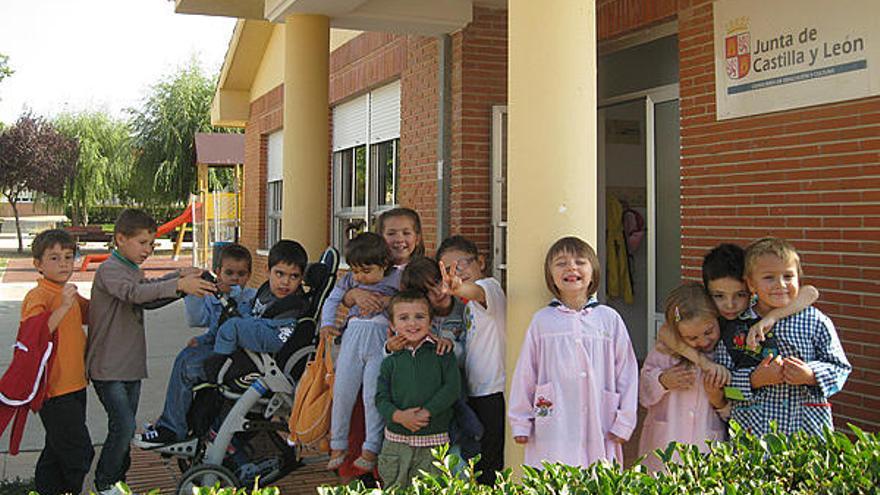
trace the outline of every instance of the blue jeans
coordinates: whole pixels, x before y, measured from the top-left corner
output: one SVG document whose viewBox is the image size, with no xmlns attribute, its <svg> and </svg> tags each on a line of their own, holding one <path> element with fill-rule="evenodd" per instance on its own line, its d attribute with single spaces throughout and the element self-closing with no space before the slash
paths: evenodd
<svg viewBox="0 0 880 495">
<path fill-rule="evenodd" d="M 164 427 L 174 432 L 179 440 L 184 440 L 188 434 L 187 414 L 193 401 L 193 387 L 207 380 L 204 364 L 207 359 L 214 355 L 211 344 L 200 344 L 194 347 L 187 347 L 180 351 L 176 358 L 169 378 L 163 412 L 157 421 L 156 426 Z"/>
<path fill-rule="evenodd" d="M 92 380 L 97 394 L 108 416 L 108 431 L 95 472 L 95 486 L 99 491 L 108 489 L 117 482 L 125 480 L 125 476 L 130 465 L 130 444 L 136 428 L 136 417 L 141 383 L 140 380 L 132 381 L 106 381 Z"/>
<path fill-rule="evenodd" d="M 278 352 L 293 333 L 295 321 L 291 319 L 283 320 L 274 320 L 262 318 L 244 317 L 230 318 L 220 326 L 215 337 L 214 353 L 229 355 L 241 347 L 255 352 L 270 353 Z"/>
<path fill-rule="evenodd" d="M 384 358 L 384 349 L 386 338 L 387 322 L 355 319 L 349 321 L 343 336 L 340 351 L 336 362 L 331 415 L 331 436 L 330 445 L 333 450 L 347 450 L 352 411 L 359 392 L 363 386 L 363 397 L 365 421 L 365 440 L 361 449 L 376 453 L 380 453 L 384 437 L 384 420 L 376 408 L 375 397 L 381 364 Z"/>
</svg>

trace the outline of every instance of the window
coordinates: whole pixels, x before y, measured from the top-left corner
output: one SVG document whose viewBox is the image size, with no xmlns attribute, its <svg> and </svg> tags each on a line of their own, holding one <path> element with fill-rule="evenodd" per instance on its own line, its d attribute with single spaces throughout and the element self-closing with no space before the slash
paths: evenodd
<svg viewBox="0 0 880 495">
<path fill-rule="evenodd" d="M 400 86 L 398 81 L 334 107 L 333 112 L 333 182 L 334 186 L 333 245 L 342 249 L 346 241 L 370 228 L 378 214 L 397 205 L 397 197 L 399 178 L 399 160 Z"/>
<path fill-rule="evenodd" d="M 283 187 L 282 163 L 283 145 L 283 133 L 279 131 L 268 136 L 267 157 L 267 183 L 266 206 L 266 229 L 265 248 L 269 249 L 281 239 Z"/>
<path fill-rule="evenodd" d="M 508 123 L 507 105 L 503 106 L 492 106 L 492 150 L 491 157 L 492 185 L 491 193 L 492 207 L 493 238 L 492 243 L 492 274 L 506 289 L 507 273 L 507 230 L 508 226 L 507 215 L 507 145 Z"/>
</svg>

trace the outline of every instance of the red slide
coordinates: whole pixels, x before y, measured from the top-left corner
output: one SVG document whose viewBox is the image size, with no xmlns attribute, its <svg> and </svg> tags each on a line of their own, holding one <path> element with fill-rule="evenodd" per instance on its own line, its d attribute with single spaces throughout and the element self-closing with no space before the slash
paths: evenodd
<svg viewBox="0 0 880 495">
<path fill-rule="evenodd" d="M 183 224 L 191 222 L 192 218 L 192 204 L 189 204 L 179 216 L 168 222 L 159 226 L 156 233 L 156 238 L 164 235 Z M 109 252 L 105 254 L 93 254 L 87 255 L 83 258 L 80 269 L 81 273 L 86 271 L 90 263 L 99 263 L 104 261 L 110 256 Z M 199 208 L 200 204 L 196 202 L 196 207 Z"/>
</svg>

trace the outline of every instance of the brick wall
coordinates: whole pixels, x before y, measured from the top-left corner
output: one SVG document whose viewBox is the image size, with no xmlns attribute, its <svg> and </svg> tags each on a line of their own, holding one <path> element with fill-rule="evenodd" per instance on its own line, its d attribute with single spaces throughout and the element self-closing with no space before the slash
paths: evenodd
<svg viewBox="0 0 880 495">
<path fill-rule="evenodd" d="M 491 253 L 492 228 L 491 223 L 491 144 L 492 106 L 507 104 L 507 11 L 474 7 L 472 23 L 452 37 L 453 66 L 452 73 L 452 163 L 450 209 L 450 230 L 452 234 L 461 234 L 476 242 L 482 253 Z"/>
<path fill-rule="evenodd" d="M 849 421 L 873 431 L 880 427 L 880 238 L 880 98 L 876 97 L 717 122 L 715 112 L 712 3 L 707 1 L 684 6 L 679 13 L 682 174 L 682 265 L 685 276 L 698 278 L 702 254 L 721 241 L 744 243 L 769 234 L 790 239 L 799 251 L 804 265 L 805 283 L 816 285 L 822 292 L 817 306 L 831 316 L 843 341 L 848 356 L 855 368 L 843 391 L 832 398 L 837 423 Z"/>
<path fill-rule="evenodd" d="M 267 257 L 255 254 L 259 250 L 268 249 L 265 245 L 266 227 L 266 183 L 268 135 L 283 128 L 283 85 L 280 85 L 251 103 L 249 120 L 245 130 L 246 139 L 245 160 L 245 194 L 243 200 L 243 220 L 241 242 L 254 253 L 254 267 L 250 285 L 257 286 L 266 280 Z M 332 105 L 399 77 L 406 57 L 406 38 L 386 33 L 364 33 L 338 48 L 331 54 L 329 64 L 330 69 L 328 113 L 331 124 L 328 142 L 332 142 Z M 332 218 L 332 181 L 327 183 L 328 205 L 328 218 Z M 332 175 L 332 156 L 328 155 L 327 165 Z M 328 225 L 328 241 L 330 237 L 330 225 Z"/>
<path fill-rule="evenodd" d="M 679 8 L 679 4 L 686 4 L 688 0 L 596 0 L 597 38 L 602 40 L 613 38 L 674 17 Z"/>
<path fill-rule="evenodd" d="M 268 135 L 283 128 L 283 85 L 279 85 L 251 103 L 249 120 L 245 129 L 245 139 L 244 192 L 242 203 L 242 212 L 241 243 L 249 249 L 254 257 L 252 275 L 249 285 L 256 287 L 267 279 L 267 258 L 257 254 L 257 250 L 265 249 L 266 227 L 266 192 Z"/>
<path fill-rule="evenodd" d="M 400 204 L 414 209 L 419 212 L 422 222 L 424 240 L 429 254 L 436 248 L 436 229 L 437 223 L 436 206 L 437 200 L 436 175 L 438 119 L 438 39 L 415 36 L 407 36 L 407 61 L 401 77 L 401 137 L 400 160 L 400 189 L 398 200 Z"/>
<path fill-rule="evenodd" d="M 398 35 L 376 32 L 367 32 L 354 38 L 332 52 L 329 65 L 330 75 L 329 102 L 332 106 L 350 97 L 362 94 L 370 89 L 399 78 L 406 61 L 407 38 Z"/>
</svg>

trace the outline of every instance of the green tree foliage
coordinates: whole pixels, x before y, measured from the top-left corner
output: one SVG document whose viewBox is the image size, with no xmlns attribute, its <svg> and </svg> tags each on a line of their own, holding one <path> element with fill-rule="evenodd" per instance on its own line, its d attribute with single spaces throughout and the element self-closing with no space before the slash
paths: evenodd
<svg viewBox="0 0 880 495">
<path fill-rule="evenodd" d="M 11 68 L 8 63 L 8 56 L 0 53 L 0 83 L 4 79 L 12 75 L 14 72 Z M 0 132 L 2 132 L 6 127 L 4 123 L 0 121 Z"/>
<path fill-rule="evenodd" d="M 8 56 L 4 54 L 0 53 L 0 82 L 7 77 L 11 76 L 15 72 L 11 68 L 8 63 Z"/>
<path fill-rule="evenodd" d="M 133 164 L 133 157 L 129 127 L 126 122 L 114 119 L 103 112 L 64 113 L 55 119 L 54 124 L 58 131 L 67 136 L 78 140 L 80 145 L 77 173 L 67 181 L 60 202 L 70 208 L 72 220 L 75 225 L 85 225 L 89 223 L 89 210 L 114 200 L 126 201 Z"/>
<path fill-rule="evenodd" d="M 63 135 L 56 131 L 52 124 L 42 118 L 26 113 L 19 118 L 15 125 L 3 131 L 0 135 L 0 189 L 11 205 L 15 214 L 20 253 L 23 249 L 17 203 L 26 191 L 41 193 L 51 196 L 60 196 L 68 179 L 76 173 L 79 146 L 77 140 Z"/>
<path fill-rule="evenodd" d="M 194 133 L 211 131 L 210 116 L 210 107 L 214 89 L 214 81 L 203 73 L 197 61 L 193 59 L 189 65 L 165 76 L 153 86 L 140 109 L 130 109 L 134 143 L 138 153 L 132 178 L 139 186 L 132 191 L 142 203 L 150 204 L 173 202 L 185 203 L 196 186 L 195 148 Z"/>
</svg>

